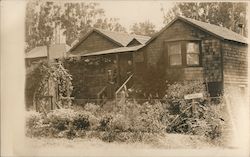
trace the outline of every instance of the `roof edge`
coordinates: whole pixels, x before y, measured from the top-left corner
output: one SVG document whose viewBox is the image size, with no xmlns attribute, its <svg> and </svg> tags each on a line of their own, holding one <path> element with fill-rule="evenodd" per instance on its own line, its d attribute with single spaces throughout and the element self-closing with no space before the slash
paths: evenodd
<svg viewBox="0 0 250 157">
<path fill-rule="evenodd" d="M 164 27 L 150 39 L 145 43 L 146 46 L 155 39 L 163 32 L 168 28 L 175 22 L 178 20 L 181 20 L 195 27 L 197 27 L 197 28 L 210 34 L 217 37 L 218 38 L 222 40 L 226 40 L 231 41 L 228 39 L 226 39 L 208 30 L 203 28 L 192 22 L 187 20 L 187 19 L 184 18 L 186 17 L 178 16 L 176 17 L 168 24 Z M 237 42 L 245 44 L 249 44 L 246 42 L 234 41 Z M 218 27 L 220 27 L 219 25 Z"/>
<path fill-rule="evenodd" d="M 85 34 L 77 43 L 78 44 L 76 44 L 70 48 L 68 52 L 71 52 L 77 47 L 85 40 L 94 32 L 95 32 L 104 37 L 113 42 L 119 46 L 123 46 L 122 47 L 124 46 L 120 43 L 119 43 L 116 41 L 107 36 L 96 28 L 93 28 Z"/>
</svg>

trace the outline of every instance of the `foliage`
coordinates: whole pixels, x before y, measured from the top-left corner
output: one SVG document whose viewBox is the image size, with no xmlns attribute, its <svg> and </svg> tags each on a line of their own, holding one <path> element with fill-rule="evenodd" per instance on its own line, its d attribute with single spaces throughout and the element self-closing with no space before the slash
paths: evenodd
<svg viewBox="0 0 250 157">
<path fill-rule="evenodd" d="M 225 108 L 221 104 L 217 105 L 213 104 L 206 96 L 204 84 L 200 81 L 183 82 L 177 83 L 170 85 L 166 91 L 166 99 L 161 101 L 153 101 L 140 104 L 136 102 L 122 101 L 117 104 L 110 103 L 108 102 L 101 107 L 91 103 L 86 104 L 82 110 L 62 109 L 54 111 L 48 114 L 48 118 L 33 118 L 33 120 L 28 120 L 28 132 L 34 136 L 41 136 L 37 133 L 41 132 L 43 136 L 63 137 L 67 138 L 82 137 L 89 136 L 86 134 L 91 134 L 91 137 L 96 137 L 108 142 L 116 141 L 121 142 L 126 142 L 147 141 L 147 135 L 155 134 L 160 135 L 166 131 L 170 133 L 178 133 L 204 136 L 213 141 L 219 141 L 224 135 L 227 121 L 225 112 Z M 188 100 L 184 100 L 184 95 L 201 91 L 205 96 L 203 100 L 202 99 L 196 100 L 196 109 L 192 111 L 191 102 Z M 158 138 L 150 138 L 149 141 L 153 141 Z"/>
<path fill-rule="evenodd" d="M 37 65 L 33 65 L 33 66 L 27 68 L 26 73 L 26 78 L 25 91 L 25 95 L 26 107 L 29 108 L 32 106 L 33 97 L 35 92 L 38 88 L 38 83 L 42 81 L 43 75 L 42 68 L 39 68 L 45 64 L 45 62 L 40 61 Z"/>
<path fill-rule="evenodd" d="M 85 77 L 88 73 L 89 74 L 93 75 L 93 73 L 98 73 L 98 74 L 102 73 L 102 69 L 104 71 L 107 66 L 111 65 L 112 59 L 111 57 L 103 56 L 101 57 L 88 57 L 87 59 L 85 58 L 69 58 L 64 60 L 63 63 L 64 66 L 69 72 L 72 76 L 72 83 L 74 88 L 72 92 L 72 96 L 73 96 L 76 98 L 84 98 L 88 97 L 89 98 L 87 94 L 88 94 L 88 90 L 86 87 L 86 83 L 92 83 L 90 82 L 86 82 L 84 75 Z M 90 81 L 95 81 L 95 79 L 91 79 L 93 80 L 87 80 Z M 84 95 L 82 94 L 83 92 L 84 94 Z"/>
<path fill-rule="evenodd" d="M 158 69 L 155 67 L 149 67 L 142 72 L 140 76 L 140 77 L 137 78 L 137 81 L 134 87 L 134 89 L 132 93 L 129 94 L 133 96 L 133 97 L 141 99 L 142 97 L 143 99 L 150 98 L 159 98 L 163 96 L 166 89 L 167 84 L 165 74 L 163 70 L 162 69 Z"/>
<path fill-rule="evenodd" d="M 185 82 L 176 83 L 169 85 L 166 94 L 167 100 L 170 105 L 167 107 L 168 113 L 166 114 L 167 118 L 167 132 L 186 133 L 184 134 L 204 135 L 209 138 L 213 140 L 221 137 L 223 132 L 222 128 L 224 127 L 223 118 L 223 108 L 220 107 L 221 104 L 217 105 L 211 103 L 209 99 L 206 95 L 205 85 L 201 81 L 183 81 Z M 204 99 L 195 100 L 196 102 L 194 112 L 192 106 L 191 108 L 192 103 L 188 100 L 184 100 L 184 95 L 191 94 L 194 93 L 203 93 Z"/>
<path fill-rule="evenodd" d="M 52 132 L 48 126 L 48 125 L 44 123 L 44 118 L 42 114 L 37 112 L 32 111 L 28 111 L 26 115 L 26 134 L 27 136 L 36 137 L 49 137 L 51 132 Z"/>
<path fill-rule="evenodd" d="M 39 126 L 40 121 L 41 123 L 42 117 L 41 113 L 40 113 L 33 111 L 29 111 L 31 112 L 27 112 L 26 119 L 27 119 L 26 123 L 26 127 L 29 128 L 35 128 L 38 124 Z"/>
<path fill-rule="evenodd" d="M 164 13 L 164 8 L 161 9 L 163 13 L 164 21 L 165 24 L 169 23 L 172 19 L 176 17 L 176 15 L 180 15 L 198 20 L 225 27 L 235 32 L 240 33 L 238 26 L 238 24 L 242 23 L 244 25 L 243 30 L 244 28 L 244 36 L 247 36 L 247 22 L 246 17 L 247 9 L 246 11 L 247 4 L 242 2 L 241 3 L 225 2 L 186 2 L 188 3 L 178 2 L 180 3 L 176 3 L 174 7 L 168 11 Z"/>
<path fill-rule="evenodd" d="M 130 31 L 131 29 L 131 33 L 137 34 L 139 35 L 152 36 L 156 33 L 155 26 L 154 24 L 149 21 L 144 21 L 146 22 L 135 23 L 132 25 Z"/>
<path fill-rule="evenodd" d="M 27 47 L 26 52 L 35 47 L 49 44 L 53 41 L 55 37 L 53 33 L 55 27 L 61 29 L 66 37 L 66 42 L 69 46 L 77 39 L 83 36 L 92 27 L 100 28 L 109 30 L 125 32 L 125 28 L 118 23 L 118 19 L 114 18 L 107 18 L 103 9 L 99 8 L 98 3 L 70 3 L 64 2 L 60 3 L 50 2 L 45 2 L 36 0 L 34 1 L 28 1 L 27 5 L 26 20 L 25 22 L 26 26 L 26 37 Z"/>
<path fill-rule="evenodd" d="M 71 109 L 60 109 L 54 110 L 49 113 L 47 117 L 43 117 L 39 114 L 38 118 L 34 118 L 31 116 L 27 118 L 27 135 L 39 137 L 39 133 L 44 136 L 55 137 L 65 137 L 67 138 L 80 137 L 85 135 L 84 131 L 95 131 L 106 132 L 99 137 L 106 141 L 108 140 L 112 141 L 111 137 L 118 136 L 122 142 L 127 137 L 122 137 L 123 135 L 126 136 L 126 134 L 122 134 L 122 132 L 132 132 L 139 135 L 133 135 L 139 139 L 140 134 L 145 133 L 161 133 L 165 131 L 165 126 L 161 122 L 161 117 L 163 113 L 163 109 L 161 108 L 161 104 L 154 104 L 146 103 L 141 105 L 136 103 L 131 103 L 127 102 L 125 105 L 125 113 L 122 106 L 113 106 L 113 110 L 108 112 L 104 110 L 101 110 L 91 104 L 86 105 L 85 107 L 88 111 L 84 109 L 82 110 L 75 111 Z M 128 139 L 132 138 L 132 134 Z"/>
<path fill-rule="evenodd" d="M 206 96 L 207 93 L 206 90 L 205 84 L 201 80 L 199 81 L 184 81 L 176 82 L 172 84 L 168 84 L 167 87 L 168 85 L 166 92 L 167 97 L 174 100 L 179 99 L 183 99 L 184 97 L 184 95 L 196 93 L 202 93 Z"/>
<path fill-rule="evenodd" d="M 40 100 L 40 98 L 38 97 L 51 95 L 56 96 L 54 92 L 52 91 L 56 90 L 59 92 L 57 93 L 59 97 L 58 103 L 61 104 L 65 103 L 65 102 L 70 105 L 71 101 L 69 98 L 73 89 L 73 87 L 71 81 L 72 80 L 71 75 L 67 72 L 69 71 L 65 69 L 62 64 L 48 64 L 47 62 L 43 61 L 39 63 L 37 64 L 39 65 L 32 65 L 35 66 L 32 70 L 28 71 L 27 70 L 26 85 L 26 100 L 33 100 L 33 98 L 35 98 L 34 100 L 40 103 L 45 103 L 44 100 Z M 67 99 L 63 99 L 63 97 L 67 97 Z"/>
<path fill-rule="evenodd" d="M 39 85 L 35 93 L 36 93 L 36 99 L 38 95 L 39 96 L 49 95 L 52 93 L 49 91 L 54 90 L 50 88 L 56 88 L 57 86 L 59 99 L 58 102 L 59 104 L 63 104 L 65 100 L 68 106 L 69 105 L 71 104 L 71 99 L 69 98 L 73 89 L 73 87 L 71 81 L 72 80 L 71 76 L 68 72 L 62 65 L 63 64 L 44 64 L 40 67 L 43 75 L 42 80 L 37 84 Z M 55 85 L 56 86 L 49 87 L 50 81 L 54 83 Z M 66 97 L 66 99 L 63 99 L 63 97 Z"/>
</svg>

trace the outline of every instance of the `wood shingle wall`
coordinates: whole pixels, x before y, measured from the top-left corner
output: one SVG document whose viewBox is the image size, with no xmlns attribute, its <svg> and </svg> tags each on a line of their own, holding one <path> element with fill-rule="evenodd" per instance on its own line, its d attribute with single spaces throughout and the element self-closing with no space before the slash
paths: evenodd
<svg viewBox="0 0 250 157">
<path fill-rule="evenodd" d="M 181 21 L 177 21 L 159 35 L 160 36 L 145 47 L 140 50 L 139 49 L 139 53 L 146 53 L 144 59 L 148 67 L 149 66 L 164 66 L 167 74 L 175 73 L 179 71 L 182 75 L 182 79 L 187 80 L 198 80 L 206 78 L 208 82 L 213 82 L 222 81 L 221 61 L 221 57 L 220 40 L 201 30 Z M 168 60 L 167 55 L 167 47 L 163 45 L 167 41 L 191 41 L 194 40 L 200 40 L 201 46 L 202 64 L 198 67 L 190 67 L 184 66 L 177 68 L 172 68 L 165 64 Z M 141 57 L 138 57 L 138 60 L 142 60 Z"/>
<path fill-rule="evenodd" d="M 226 41 L 222 43 L 223 57 L 223 61 L 224 69 L 223 74 L 224 72 L 224 84 L 229 84 L 247 85 L 247 75 L 248 71 L 247 56 L 247 45 L 242 44 L 234 42 L 232 42 Z"/>
<path fill-rule="evenodd" d="M 211 82 L 217 82 L 222 81 L 222 74 L 221 53 L 220 40 L 215 38 L 210 38 L 202 40 L 202 62 L 204 70 L 204 74 L 206 81 Z"/>
</svg>

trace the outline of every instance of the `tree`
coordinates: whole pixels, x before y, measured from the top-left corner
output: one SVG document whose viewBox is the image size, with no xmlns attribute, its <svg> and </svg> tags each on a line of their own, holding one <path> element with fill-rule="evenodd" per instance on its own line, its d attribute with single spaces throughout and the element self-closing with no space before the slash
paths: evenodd
<svg viewBox="0 0 250 157">
<path fill-rule="evenodd" d="M 36 46 L 40 46 L 48 44 L 52 41 L 54 36 L 53 32 L 56 27 L 58 27 L 63 30 L 64 30 L 63 34 L 66 35 L 66 43 L 70 45 L 74 41 L 82 36 L 89 30 L 93 27 L 101 28 L 115 31 L 119 31 L 126 32 L 125 28 L 118 23 L 118 19 L 114 18 L 107 18 L 103 9 L 98 7 L 98 3 L 58 3 L 52 2 L 34 1 L 30 1 L 27 3 L 26 14 L 26 21 L 25 19 L 26 27 L 26 37 L 27 47 L 26 51 L 28 51 Z"/>
<path fill-rule="evenodd" d="M 39 46 L 46 45 L 52 37 L 53 35 L 53 21 L 57 18 L 53 15 L 52 17 L 54 7 L 52 5 L 54 4 L 51 2 L 44 2 L 32 1 L 34 2 L 30 2 L 27 4 L 26 19 L 25 23 L 26 25 L 26 35 L 27 49 L 25 50 L 29 50 L 35 47 L 35 46 Z"/>
<path fill-rule="evenodd" d="M 131 30 L 131 33 L 138 34 L 138 35 L 142 35 L 151 36 L 156 33 L 155 27 L 154 23 L 153 25 L 150 21 L 144 21 L 146 22 L 134 23 L 132 26 L 130 30 Z"/>
<path fill-rule="evenodd" d="M 243 24 L 243 35 L 247 37 L 247 27 L 246 10 L 247 4 L 245 3 L 220 2 L 189 2 L 187 3 L 176 3 L 176 4 L 173 8 L 166 12 L 165 11 L 163 7 L 161 10 L 163 12 L 164 22 L 166 24 L 170 22 L 170 21 L 178 15 L 180 15 L 198 20 L 225 27 L 235 32 L 240 33 L 240 31 L 239 24 Z"/>
</svg>

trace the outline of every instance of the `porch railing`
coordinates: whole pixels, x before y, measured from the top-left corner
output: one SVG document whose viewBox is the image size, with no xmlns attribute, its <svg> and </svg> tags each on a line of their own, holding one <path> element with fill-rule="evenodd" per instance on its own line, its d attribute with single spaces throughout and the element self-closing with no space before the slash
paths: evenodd
<svg viewBox="0 0 250 157">
<path fill-rule="evenodd" d="M 104 95 L 105 97 L 107 86 L 103 87 L 97 94 L 97 101 L 98 99 L 97 103 L 100 103 L 100 101 L 105 101 L 101 98 L 103 98 Z"/>
<path fill-rule="evenodd" d="M 121 99 L 125 99 L 126 96 L 128 96 L 128 87 L 129 89 L 128 84 L 132 79 L 133 75 L 134 74 L 130 75 L 127 79 L 120 87 L 115 93 L 115 98 L 116 104 L 118 104 L 118 100 Z M 122 93 L 123 91 L 123 95 Z"/>
</svg>

